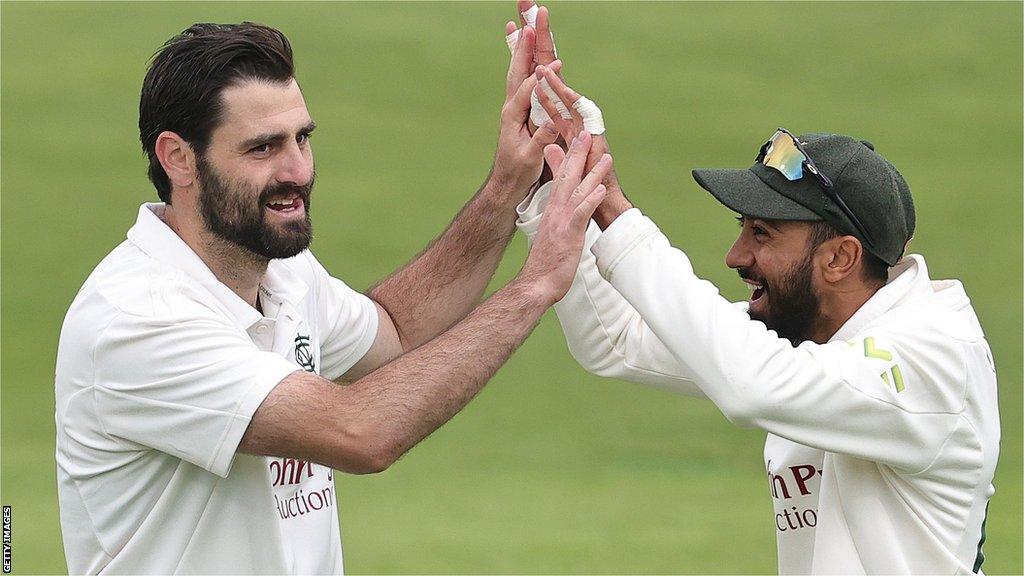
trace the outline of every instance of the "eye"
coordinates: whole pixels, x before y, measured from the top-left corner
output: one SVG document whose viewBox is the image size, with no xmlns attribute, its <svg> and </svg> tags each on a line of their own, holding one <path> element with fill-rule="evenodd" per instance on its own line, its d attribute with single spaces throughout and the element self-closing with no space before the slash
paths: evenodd
<svg viewBox="0 0 1024 576">
<path fill-rule="evenodd" d="M 270 152 L 271 148 L 271 143 L 264 143 L 250 149 L 248 152 L 255 154 L 265 154 Z"/>
<path fill-rule="evenodd" d="M 296 136 L 296 141 L 300 146 L 308 143 L 311 137 L 311 133 L 301 133 Z"/>
</svg>

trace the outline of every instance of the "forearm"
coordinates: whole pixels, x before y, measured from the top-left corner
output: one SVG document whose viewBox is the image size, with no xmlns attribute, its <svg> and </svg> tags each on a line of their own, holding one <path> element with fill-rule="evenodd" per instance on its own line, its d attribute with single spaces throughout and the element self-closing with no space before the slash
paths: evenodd
<svg viewBox="0 0 1024 576">
<path fill-rule="evenodd" d="M 427 341 L 467 315 L 479 301 L 503 254 L 514 231 L 515 214 L 513 208 L 523 192 L 490 177 L 471 201 L 466 204 L 443 233 L 415 258 L 371 289 L 369 295 L 388 312 L 400 335 L 404 350 L 410 350 Z"/>
<path fill-rule="evenodd" d="M 570 289 L 554 307 L 571 354 L 584 369 L 601 376 L 626 380 L 694 396 L 703 395 L 661 341 L 654 335 L 638 312 L 600 275 L 590 248 L 601 234 L 597 226 L 592 223 L 587 230 L 581 258 Z M 529 199 L 516 208 L 519 219 L 517 225 L 531 245 L 536 235 L 542 212 L 547 202 L 550 186 L 543 186 Z"/>
<path fill-rule="evenodd" d="M 376 446 L 371 452 L 382 454 L 385 462 L 393 461 L 451 418 L 470 401 L 531 332 L 550 303 L 527 282 L 514 280 L 487 300 L 460 322 L 436 338 L 344 388 L 344 414 L 336 414 L 337 418 L 362 422 L 357 428 L 372 430 L 365 439 Z"/>
<path fill-rule="evenodd" d="M 955 382 L 960 378 L 945 372 L 934 377 L 931 366 L 961 365 L 946 354 L 952 347 L 929 344 L 921 347 L 931 355 L 926 361 L 903 335 L 889 336 L 886 328 L 874 327 L 869 343 L 855 333 L 826 344 L 805 343 L 796 347 L 725 300 L 714 285 L 696 276 L 686 255 L 672 246 L 654 224 L 637 212 L 630 212 L 615 222 L 592 247 L 602 274 L 648 322 L 652 331 L 693 375 L 696 383 L 730 420 L 745 426 L 754 426 L 808 446 L 882 462 L 912 470 L 920 470 L 932 460 L 957 419 L 956 410 L 923 409 L 908 395 L 903 395 L 882 376 L 899 363 L 905 382 Z M 885 355 L 869 353 L 874 345 L 887 350 Z M 897 331 L 916 333 L 926 331 L 900 326 Z"/>
</svg>

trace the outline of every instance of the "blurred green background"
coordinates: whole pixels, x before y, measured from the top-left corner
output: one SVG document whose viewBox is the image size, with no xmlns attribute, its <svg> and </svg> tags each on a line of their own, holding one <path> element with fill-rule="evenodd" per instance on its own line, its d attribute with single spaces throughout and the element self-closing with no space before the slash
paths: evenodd
<svg viewBox="0 0 1024 576">
<path fill-rule="evenodd" d="M 82 281 L 134 221 L 138 204 L 155 199 L 138 143 L 136 102 L 148 58 L 167 38 L 197 21 L 257 21 L 280 27 L 293 41 L 301 85 L 319 128 L 314 139 L 318 172 L 315 251 L 330 271 L 362 290 L 407 260 L 441 230 L 484 179 L 492 157 L 507 60 L 502 24 L 516 12 L 512 1 L 495 3 L 2 3 L 2 35 L 2 504 L 13 506 L 15 573 L 65 572 L 55 491 L 53 369 L 60 321 Z M 901 169 L 915 193 L 919 224 L 913 250 L 927 255 L 933 277 L 963 278 L 988 335 L 998 364 L 1004 441 L 988 525 L 986 573 L 1021 574 L 1022 564 L 1022 3 L 856 3 L 552 3 L 552 18 L 567 80 L 603 107 L 621 181 L 629 194 L 731 299 L 746 299 L 747 291 L 722 260 L 737 231 L 729 213 L 691 181 L 691 167 L 747 167 L 763 140 L 779 125 L 798 132 L 835 131 L 866 138 Z M 353 573 L 770 573 L 776 569 L 773 518 L 761 457 L 763 432 L 735 429 L 710 404 L 587 375 L 569 357 L 552 314 L 469 408 L 382 475 L 337 478 L 347 571 Z M 514 276 L 525 255 L 524 241 L 516 238 L 495 278 L 494 287 Z"/>
</svg>

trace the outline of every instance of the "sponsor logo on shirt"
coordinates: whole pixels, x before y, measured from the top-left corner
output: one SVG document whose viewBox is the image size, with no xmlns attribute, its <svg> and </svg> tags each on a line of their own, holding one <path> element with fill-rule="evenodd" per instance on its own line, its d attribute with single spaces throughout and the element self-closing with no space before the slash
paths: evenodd
<svg viewBox="0 0 1024 576">
<path fill-rule="evenodd" d="M 274 497 L 277 510 L 283 520 L 304 516 L 334 506 L 333 472 L 330 468 L 317 465 L 305 460 L 290 458 L 276 458 L 269 461 L 269 475 L 275 491 Z M 316 365 L 310 342 L 310 336 L 299 333 L 294 340 L 294 361 L 308 372 L 315 373 Z"/>
<path fill-rule="evenodd" d="M 799 503 L 807 496 L 811 496 L 818 487 L 822 471 L 811 464 L 801 464 L 789 466 L 773 472 L 770 459 L 765 467 L 776 511 L 782 510 L 775 515 L 777 531 L 782 532 L 815 527 L 817 520 L 816 509 L 812 507 L 801 510 L 799 506 L 789 506 L 787 501 Z"/>
<path fill-rule="evenodd" d="M 332 507 L 334 503 L 333 470 L 304 461 L 291 458 L 278 458 L 270 461 L 269 466 L 273 484 L 278 493 L 285 492 L 281 496 L 274 494 L 277 511 L 282 519 L 294 518 Z"/>
</svg>

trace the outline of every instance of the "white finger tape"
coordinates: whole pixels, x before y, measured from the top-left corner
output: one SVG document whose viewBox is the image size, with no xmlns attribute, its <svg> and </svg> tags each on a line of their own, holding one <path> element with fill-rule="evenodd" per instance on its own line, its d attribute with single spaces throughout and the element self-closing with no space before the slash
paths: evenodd
<svg viewBox="0 0 1024 576">
<path fill-rule="evenodd" d="M 532 91 L 531 96 L 531 103 L 530 120 L 533 124 L 535 126 L 539 127 L 550 120 L 550 116 L 542 106 L 536 93 Z"/>
<path fill-rule="evenodd" d="M 531 107 L 530 120 L 536 126 L 541 126 L 546 122 L 550 121 L 550 117 L 540 102 L 536 94 L 531 93 Z M 541 86 L 552 101 L 561 116 L 566 119 L 571 119 L 571 114 L 564 104 L 550 87 L 545 79 L 541 79 Z M 527 10 L 520 14 L 528 26 L 536 27 L 536 21 L 539 8 L 535 3 Z M 518 29 L 506 36 L 506 43 L 509 49 L 510 53 L 514 53 L 522 29 Z M 553 34 L 552 36 L 552 47 L 554 50 Z"/>
<path fill-rule="evenodd" d="M 567 120 L 572 120 L 572 115 L 564 103 L 563 103 L 545 78 L 541 78 L 539 83 L 542 89 L 548 97 L 553 103 L 560 116 Z"/>
<path fill-rule="evenodd" d="M 517 29 L 511 33 L 506 36 L 506 42 L 509 49 L 510 53 L 514 53 L 518 40 L 521 30 Z"/>
<path fill-rule="evenodd" d="M 582 95 L 572 106 L 579 113 L 582 118 L 585 130 L 593 135 L 599 135 L 605 133 L 605 127 L 601 110 L 594 102 Z"/>
<path fill-rule="evenodd" d="M 521 13 L 521 15 L 526 23 L 527 24 L 533 27 L 536 27 L 536 20 L 539 9 L 535 2 L 530 8 L 525 11 Z"/>
<path fill-rule="evenodd" d="M 536 21 L 539 10 L 538 6 L 535 4 L 528 9 L 528 10 L 521 13 L 521 15 L 526 24 L 532 27 L 536 28 Z M 521 29 L 518 29 L 506 36 L 506 43 L 510 52 L 514 52 L 515 48 L 516 47 Z M 556 58 L 557 58 L 557 50 L 554 45 L 553 34 L 552 32 L 552 49 Z"/>
</svg>

